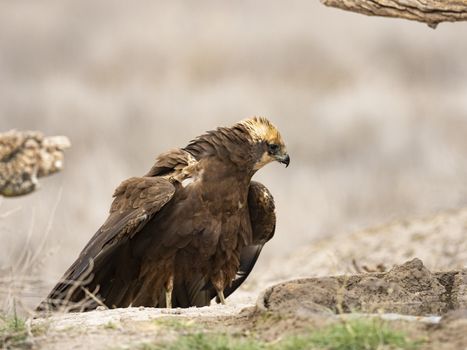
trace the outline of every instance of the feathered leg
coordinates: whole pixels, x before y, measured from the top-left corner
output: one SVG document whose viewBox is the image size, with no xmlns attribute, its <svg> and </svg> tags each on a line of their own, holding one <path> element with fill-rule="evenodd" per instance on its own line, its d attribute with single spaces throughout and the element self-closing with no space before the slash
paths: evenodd
<svg viewBox="0 0 467 350">
<path fill-rule="evenodd" d="M 171 307 L 172 309 L 172 295 L 174 283 L 174 277 L 172 273 L 165 284 L 165 294 L 166 308 L 170 309 Z"/>
<path fill-rule="evenodd" d="M 212 277 L 211 278 L 212 285 L 213 285 L 216 291 L 219 300 L 221 304 L 225 305 L 226 303 L 224 295 L 225 282 L 224 277 L 224 275 L 221 270 L 219 273 Z"/>
</svg>

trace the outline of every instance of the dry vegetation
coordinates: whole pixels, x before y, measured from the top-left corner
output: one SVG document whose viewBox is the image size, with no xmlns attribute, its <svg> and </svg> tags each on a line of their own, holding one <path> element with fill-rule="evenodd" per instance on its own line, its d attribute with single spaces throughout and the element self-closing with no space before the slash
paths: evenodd
<svg viewBox="0 0 467 350">
<path fill-rule="evenodd" d="M 15 303 L 22 317 L 42 299 L 106 217 L 113 189 L 126 177 L 145 173 L 158 153 L 184 144 L 194 136 L 218 125 L 230 124 L 253 113 L 269 116 L 281 129 L 292 158 L 289 169 L 271 166 L 257 176 L 275 195 L 278 211 L 277 234 L 264 252 L 248 284 L 234 301 L 251 301 L 269 283 L 302 275 L 318 275 L 362 269 L 388 268 L 413 256 L 421 256 L 430 268 L 465 267 L 465 214 L 461 210 L 452 227 L 449 214 L 442 215 L 438 226 L 436 212 L 467 207 L 467 99 L 467 24 L 444 25 L 434 31 L 414 23 L 359 16 L 332 10 L 310 0 L 237 2 L 202 0 L 195 3 L 140 0 L 128 4 L 109 1 L 72 0 L 64 2 L 48 1 L 37 3 L 18 1 L 0 3 L 0 132 L 14 128 L 68 136 L 74 145 L 67 154 L 67 166 L 61 174 L 43 181 L 42 189 L 25 198 L 3 200 L 0 205 L 0 309 L 12 315 Z M 403 223 L 368 231 L 363 228 L 403 218 L 428 217 L 408 228 Z"/>
</svg>

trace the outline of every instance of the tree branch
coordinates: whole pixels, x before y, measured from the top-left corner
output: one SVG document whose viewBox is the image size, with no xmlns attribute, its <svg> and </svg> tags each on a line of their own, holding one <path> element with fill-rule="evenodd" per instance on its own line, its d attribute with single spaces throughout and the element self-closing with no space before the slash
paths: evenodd
<svg viewBox="0 0 467 350">
<path fill-rule="evenodd" d="M 29 193 L 35 190 L 38 184 L 38 178 L 56 173 L 62 169 L 64 157 L 64 150 L 71 146 L 69 141 L 65 136 L 45 137 L 41 132 L 31 131 L 20 131 L 12 130 L 5 133 L 0 133 L 0 195 L 7 196 L 17 196 Z"/>
<path fill-rule="evenodd" d="M 376 16 L 393 17 L 424 22 L 434 29 L 440 22 L 451 22 L 467 20 L 467 0 L 320 0 L 324 5 L 350 11 L 372 16 Z"/>
</svg>

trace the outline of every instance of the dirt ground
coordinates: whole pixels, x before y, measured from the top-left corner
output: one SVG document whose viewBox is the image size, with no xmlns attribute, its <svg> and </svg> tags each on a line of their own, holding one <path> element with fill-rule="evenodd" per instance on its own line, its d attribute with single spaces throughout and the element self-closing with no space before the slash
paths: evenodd
<svg viewBox="0 0 467 350">
<path fill-rule="evenodd" d="M 29 320 L 28 326 L 33 336 L 29 337 L 27 347 L 41 349 L 75 349 L 138 348 L 145 344 L 172 340 L 183 334 L 194 332 L 221 332 L 243 336 L 253 334 L 258 338 L 268 342 L 276 342 L 290 334 L 300 334 L 348 319 L 377 317 L 386 320 L 395 328 L 402 329 L 415 339 L 425 339 L 419 349 L 467 349 L 467 270 L 462 264 L 466 252 L 462 245 L 465 235 L 466 209 L 454 212 L 440 214 L 435 217 L 391 224 L 345 236 L 345 240 L 341 237 L 331 237 L 328 242 L 320 241 L 314 246 L 305 248 L 289 260 L 284 268 L 297 267 L 296 274 L 303 274 L 318 261 L 324 261 L 316 254 L 306 254 L 312 251 L 326 252 L 330 245 L 342 264 L 341 269 L 358 270 L 358 273 L 343 273 L 334 277 L 330 276 L 298 278 L 277 283 L 283 271 L 278 271 L 276 276 L 262 279 L 255 277 L 238 293 L 229 298 L 228 305 L 214 305 L 210 307 L 171 310 L 146 308 L 136 308 L 92 311 L 87 313 L 54 315 Z M 392 262 L 407 256 L 407 248 L 414 255 L 427 251 L 433 252 L 425 261 L 414 257 L 393 266 Z M 336 267 L 330 258 L 328 264 L 321 264 L 321 275 Z M 269 288 L 264 289 L 265 285 L 275 279 Z M 437 265 L 445 268 L 441 272 Z"/>
<path fill-rule="evenodd" d="M 416 339 L 425 339 L 421 349 L 465 349 L 467 345 L 467 269 L 433 273 L 427 269 L 419 259 L 413 259 L 386 272 L 368 273 L 356 275 L 301 279 L 280 283 L 263 291 L 254 305 L 229 303 L 225 306 L 217 305 L 209 307 L 171 310 L 147 308 L 135 308 L 108 310 L 98 310 L 86 313 L 55 315 L 30 320 L 29 326 L 35 336 L 30 338 L 29 347 L 41 349 L 134 348 L 149 343 L 170 341 L 190 332 L 225 332 L 238 335 L 253 334 L 266 342 L 275 342 L 290 334 L 302 334 L 311 328 L 318 329 L 347 319 L 377 317 L 388 321 L 396 328 L 402 329 Z"/>
</svg>

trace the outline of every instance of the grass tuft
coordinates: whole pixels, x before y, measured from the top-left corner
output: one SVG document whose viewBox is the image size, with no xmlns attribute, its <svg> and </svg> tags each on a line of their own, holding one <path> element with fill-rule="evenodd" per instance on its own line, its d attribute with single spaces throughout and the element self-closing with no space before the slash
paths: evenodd
<svg viewBox="0 0 467 350">
<path fill-rule="evenodd" d="M 279 348 L 287 350 L 323 349 L 336 350 L 365 350 L 388 349 L 396 349 L 413 350 L 418 348 L 421 342 L 409 340 L 403 332 L 392 329 L 387 323 L 379 319 L 360 319 L 340 323 L 328 327 L 320 331 L 314 332 L 307 336 L 292 337 L 283 341 Z"/>
<path fill-rule="evenodd" d="M 189 334 L 178 337 L 174 342 L 158 344 L 144 344 L 138 349 L 143 350 L 221 350 L 258 350 L 267 349 L 266 344 L 252 339 L 244 338 L 238 338 L 224 334 L 200 333 L 195 333 L 193 334 Z"/>
<path fill-rule="evenodd" d="M 194 320 L 187 320 L 172 318 L 161 318 L 153 321 L 155 325 L 169 329 L 177 331 L 191 331 L 195 330 L 199 328 L 199 325 L 194 322 Z"/>
<path fill-rule="evenodd" d="M 118 329 L 118 327 L 114 322 L 110 321 L 108 322 L 104 325 L 104 329 L 114 330 Z"/>
<path fill-rule="evenodd" d="M 27 340 L 28 335 L 26 328 L 25 321 L 21 319 L 15 315 L 11 317 L 0 316 L 0 349 L 21 348 L 25 348 L 29 347 Z"/>
<path fill-rule="evenodd" d="M 221 333 L 193 333 L 181 335 L 173 342 L 156 344 L 152 343 L 142 344 L 138 349 L 143 350 L 160 350 L 164 349 L 171 350 L 304 350 L 315 349 L 338 350 L 368 350 L 389 349 L 416 350 L 421 343 L 407 339 L 405 334 L 390 327 L 387 322 L 377 319 L 366 319 L 364 320 L 354 320 L 332 325 L 321 330 L 314 330 L 310 333 L 294 336 L 288 336 L 281 340 L 270 343 L 249 337 L 238 337 Z"/>
</svg>

